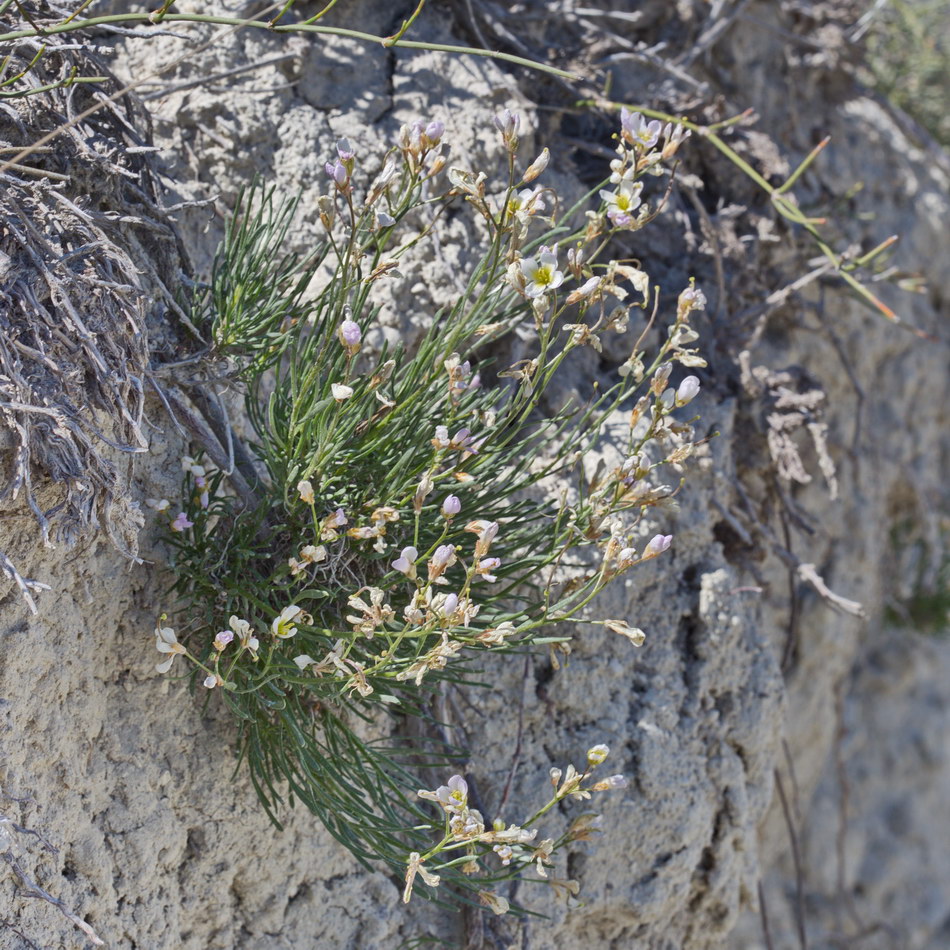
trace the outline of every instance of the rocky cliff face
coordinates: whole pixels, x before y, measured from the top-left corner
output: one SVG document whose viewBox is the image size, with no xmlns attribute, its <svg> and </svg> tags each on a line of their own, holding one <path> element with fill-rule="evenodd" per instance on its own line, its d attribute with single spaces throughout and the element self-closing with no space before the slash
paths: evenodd
<svg viewBox="0 0 950 950">
<path fill-rule="evenodd" d="M 507 25 L 541 50 L 557 36 L 563 61 L 580 70 L 610 69 L 616 98 L 673 102 L 721 97 L 723 114 L 754 106 L 760 122 L 735 142 L 756 165 L 779 172 L 783 156 L 797 161 L 826 133 L 834 140 L 796 191 L 803 205 L 844 222 L 843 238 L 868 248 L 893 232 L 902 235 L 895 262 L 929 277 L 928 293 L 899 296 L 901 317 L 934 337 L 926 342 L 859 305 L 830 273 L 778 292 L 814 268 L 753 186 L 699 140 L 691 142 L 684 184 L 648 245 L 633 248 L 651 274 L 675 290 L 693 272 L 710 296 L 709 375 L 698 410 L 713 439 L 664 527 L 677 537 L 673 556 L 605 594 L 605 615 L 627 617 L 649 634 L 641 652 L 596 629 L 581 630 L 568 668 L 555 673 L 544 657 L 501 665 L 494 688 L 475 696 L 472 769 L 484 788 L 502 787 L 523 736 L 511 800 L 527 802 L 551 765 L 603 741 L 632 786 L 603 809 L 605 836 L 572 852 L 560 876 L 580 880 L 582 899 L 565 908 L 545 889 L 518 895 L 549 919 L 489 921 L 420 904 L 405 910 L 390 879 L 361 869 L 306 813 L 291 814 L 281 834 L 270 828 L 242 774 L 234 778 L 227 718 L 201 706 L 182 684 L 155 676 L 151 629 L 167 601 L 163 553 L 145 529 L 137 566 L 100 538 L 43 550 L 30 512 L 7 508 L 0 546 L 25 575 L 51 584 L 32 619 L 12 585 L 1 604 L 0 707 L 3 717 L 0 814 L 44 833 L 59 850 L 10 830 L 14 859 L 35 881 L 90 923 L 110 947 L 155 948 L 394 947 L 426 935 L 442 946 L 703 948 L 800 947 L 836 947 L 861 937 L 861 947 L 936 949 L 950 942 L 950 770 L 947 643 L 883 621 L 886 605 L 913 597 L 919 563 L 939 560 L 939 518 L 947 512 L 948 393 L 945 274 L 950 271 L 948 162 L 920 131 L 857 86 L 848 67 L 850 9 L 835 3 L 650 4 L 604 23 L 565 4 L 537 3 Z M 184 199 L 219 195 L 225 205 L 255 172 L 303 194 L 303 207 L 315 207 L 325 159 L 337 138 L 347 136 L 361 155 L 376 155 L 403 122 L 434 115 L 445 121 L 452 153 L 478 169 L 497 158 L 487 127 L 497 108 L 518 106 L 540 132 L 525 148 L 552 143 L 559 188 L 578 193 L 607 138 L 605 123 L 535 108 L 566 100 L 556 85 L 479 60 L 360 44 L 291 41 L 247 30 L 225 35 L 151 88 L 143 85 L 172 190 Z M 447 222 L 442 255 L 407 276 L 380 318 L 388 335 L 410 336 L 426 319 L 425 301 L 450 295 L 472 237 L 470 224 Z M 76 947 L 84 938 L 53 906 L 18 893 L 11 874 L 0 880 L 0 946 Z M 134 458 L 134 487 L 140 498 L 176 495 L 184 441 L 155 402 L 147 453 Z M 415 37 L 445 42 L 504 27 L 502 11 L 451 3 L 428 11 Z M 181 54 L 185 41 L 169 35 L 120 42 L 114 68 L 136 78 Z M 222 228 L 211 206 L 178 215 L 185 243 L 199 266 L 207 261 Z M 358 0 L 346 14 L 385 33 L 394 15 L 387 4 Z M 665 69 L 636 44 L 661 41 L 673 52 Z M 567 385 L 581 390 L 602 365 L 577 366 Z M 311 213 L 295 236 L 302 249 L 320 224 Z M 249 70 L 192 86 L 189 81 L 245 66 Z M 864 619 L 849 613 L 841 598 L 863 604 Z"/>
</svg>

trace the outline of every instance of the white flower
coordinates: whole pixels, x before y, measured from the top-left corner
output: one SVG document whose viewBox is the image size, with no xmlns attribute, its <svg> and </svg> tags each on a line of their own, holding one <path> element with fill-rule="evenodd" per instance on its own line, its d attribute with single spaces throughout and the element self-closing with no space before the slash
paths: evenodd
<svg viewBox="0 0 950 950">
<path fill-rule="evenodd" d="M 281 613 L 272 623 L 272 633 L 277 637 L 281 639 L 288 639 L 296 635 L 297 629 L 294 622 L 304 622 L 304 611 L 298 606 L 292 605 L 283 609 Z"/>
<path fill-rule="evenodd" d="M 229 619 L 229 626 L 236 634 L 243 649 L 247 649 L 256 656 L 256 652 L 259 647 L 259 640 L 254 636 L 249 622 L 233 615 Z"/>
<path fill-rule="evenodd" d="M 307 504 L 313 504 L 315 500 L 314 492 L 312 484 L 309 480 L 302 480 L 298 482 L 297 487 L 300 499 Z"/>
<path fill-rule="evenodd" d="M 597 289 L 602 281 L 602 277 L 598 276 L 593 276 L 586 281 L 582 286 L 574 290 L 568 297 L 566 303 L 573 304 L 583 299 L 590 297 Z"/>
<path fill-rule="evenodd" d="M 501 860 L 501 862 L 504 866 L 508 866 L 514 854 L 514 852 L 510 845 L 506 844 L 494 844 L 493 849 Z"/>
<path fill-rule="evenodd" d="M 617 192 L 600 191 L 600 197 L 608 205 L 607 216 L 617 227 L 627 227 L 634 223 L 633 213 L 641 204 L 642 183 L 625 180 L 620 182 Z"/>
<path fill-rule="evenodd" d="M 522 221 L 546 209 L 543 199 L 543 189 L 537 187 L 533 189 L 526 188 L 512 194 L 508 201 L 508 212 Z"/>
<path fill-rule="evenodd" d="M 207 474 L 205 468 L 201 465 L 192 457 L 186 455 L 181 458 L 182 471 L 189 472 L 196 477 L 203 477 Z"/>
<path fill-rule="evenodd" d="M 476 567 L 476 574 L 480 575 L 487 583 L 494 583 L 498 580 L 496 575 L 490 573 L 501 565 L 501 559 L 497 557 L 488 557 L 479 561 Z"/>
<path fill-rule="evenodd" d="M 475 550 L 476 557 L 480 558 L 487 554 L 491 544 L 495 538 L 499 529 L 498 522 L 492 522 L 482 519 L 478 519 L 466 525 L 465 530 L 479 535 Z"/>
<path fill-rule="evenodd" d="M 148 498 L 146 501 L 146 506 L 160 513 L 169 509 L 171 503 L 166 498 L 158 499 Z"/>
<path fill-rule="evenodd" d="M 451 545 L 440 545 L 433 553 L 429 560 L 428 566 L 429 580 L 435 580 L 441 576 L 444 571 L 455 564 L 457 559 L 455 547 Z"/>
<path fill-rule="evenodd" d="M 350 386 L 334 383 L 330 385 L 333 397 L 337 402 L 341 402 L 353 396 L 354 391 Z"/>
<path fill-rule="evenodd" d="M 447 620 L 452 618 L 459 606 L 459 598 L 457 594 L 453 593 L 449 593 L 445 598 L 442 607 L 442 611 L 443 617 Z"/>
<path fill-rule="evenodd" d="M 306 545 L 301 549 L 300 554 L 301 558 L 307 563 L 319 563 L 326 559 L 327 555 L 326 548 L 322 545 L 315 546 L 313 545 Z"/>
<path fill-rule="evenodd" d="M 447 811 L 454 813 L 460 813 L 467 806 L 468 784 L 461 775 L 452 775 L 447 784 L 436 789 L 435 796 Z"/>
<path fill-rule="evenodd" d="M 230 630 L 218 632 L 214 639 L 213 645 L 216 650 L 222 651 L 234 640 L 234 633 Z"/>
<path fill-rule="evenodd" d="M 506 637 L 514 635 L 516 631 L 514 624 L 510 621 L 505 621 L 496 627 L 484 631 L 478 635 L 477 639 L 482 642 L 493 645 L 503 643 Z"/>
<path fill-rule="evenodd" d="M 176 655 L 185 654 L 186 650 L 184 646 L 178 642 L 174 629 L 169 627 L 157 627 L 155 631 L 156 641 L 156 648 L 160 653 L 169 654 L 167 658 L 156 665 L 156 671 L 163 674 L 169 671 Z"/>
<path fill-rule="evenodd" d="M 307 666 L 316 664 L 315 660 L 307 654 L 304 654 L 293 658 L 293 661 L 301 671 L 305 670 Z"/>
<path fill-rule="evenodd" d="M 563 273 L 557 269 L 557 262 L 556 251 L 548 246 L 542 246 L 537 258 L 524 259 L 520 263 L 521 269 L 526 281 L 525 294 L 530 298 L 536 298 L 559 287 L 564 279 Z"/>
<path fill-rule="evenodd" d="M 445 425 L 437 425 L 435 432 L 435 436 L 432 440 L 432 444 L 437 448 L 442 449 L 448 448 L 450 444 L 448 429 Z"/>
</svg>

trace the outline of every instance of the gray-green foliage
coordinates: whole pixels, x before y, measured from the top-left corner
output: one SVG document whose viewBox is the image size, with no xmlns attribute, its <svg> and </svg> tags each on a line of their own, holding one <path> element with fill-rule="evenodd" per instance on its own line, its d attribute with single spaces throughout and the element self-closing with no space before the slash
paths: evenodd
<svg viewBox="0 0 950 950">
<path fill-rule="evenodd" d="M 867 63 L 878 89 L 926 128 L 942 145 L 950 145 L 950 112 L 947 107 L 947 99 L 950 92 L 950 3 L 944 0 L 890 0 L 877 5 L 868 35 Z"/>
</svg>

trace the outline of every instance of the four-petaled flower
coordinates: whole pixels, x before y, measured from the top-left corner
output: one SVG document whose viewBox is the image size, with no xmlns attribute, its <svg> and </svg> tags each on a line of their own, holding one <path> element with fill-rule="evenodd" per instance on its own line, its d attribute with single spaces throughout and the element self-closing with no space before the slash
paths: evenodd
<svg viewBox="0 0 950 950">
<path fill-rule="evenodd" d="M 663 129 L 662 123 L 658 120 L 647 121 L 642 114 L 621 109 L 621 135 L 629 143 L 645 150 L 651 148 L 657 143 Z"/>
<path fill-rule="evenodd" d="M 523 259 L 520 263 L 521 270 L 526 282 L 524 293 L 530 298 L 536 298 L 556 289 L 561 285 L 564 279 L 563 273 L 557 269 L 557 263 L 556 250 L 548 246 L 540 246 L 538 258 Z"/>
<path fill-rule="evenodd" d="M 257 657 L 257 651 L 259 647 L 259 640 L 253 633 L 251 626 L 249 622 L 234 615 L 229 618 L 229 626 L 238 637 L 242 648 L 247 649 L 252 655 L 255 660 Z"/>
<path fill-rule="evenodd" d="M 193 522 L 189 520 L 184 512 L 180 512 L 170 524 L 170 527 L 173 532 L 180 533 L 193 526 Z"/>
<path fill-rule="evenodd" d="M 391 563 L 391 568 L 404 574 L 411 579 L 415 579 L 416 573 L 414 563 L 418 557 L 418 550 L 413 546 L 407 546 L 401 550 L 400 556 Z"/>
<path fill-rule="evenodd" d="M 272 623 L 272 632 L 278 639 L 288 639 L 296 635 L 298 631 L 295 624 L 298 622 L 303 623 L 307 621 L 307 616 L 299 606 L 295 605 L 291 605 L 283 609 L 281 613 Z"/>
<path fill-rule="evenodd" d="M 167 673 L 170 669 L 176 655 L 187 653 L 186 649 L 177 639 L 174 629 L 170 627 L 157 627 L 155 631 L 156 639 L 156 648 L 160 653 L 168 654 L 167 658 L 156 665 L 155 670 L 160 673 Z"/>
<path fill-rule="evenodd" d="M 468 786 L 466 781 L 461 775 L 457 774 L 450 777 L 447 784 L 437 788 L 435 794 L 436 800 L 440 802 L 447 811 L 457 814 L 467 807 Z"/>
<path fill-rule="evenodd" d="M 617 227 L 630 227 L 635 221 L 633 213 L 641 204 L 642 183 L 625 180 L 620 182 L 617 192 L 600 191 L 600 197 L 608 205 L 607 216 Z"/>
</svg>

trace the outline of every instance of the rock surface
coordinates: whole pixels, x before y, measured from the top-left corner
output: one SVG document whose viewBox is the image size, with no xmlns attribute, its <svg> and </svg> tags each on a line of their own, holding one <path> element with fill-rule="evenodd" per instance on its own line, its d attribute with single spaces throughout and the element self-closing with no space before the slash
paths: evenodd
<svg viewBox="0 0 950 950">
<path fill-rule="evenodd" d="M 898 264 L 930 277 L 928 295 L 900 298 L 903 318 L 944 341 L 926 343 L 859 306 L 834 280 L 817 280 L 770 313 L 748 316 L 748 305 L 805 272 L 787 246 L 768 243 L 767 200 L 696 141 L 689 170 L 704 178 L 700 214 L 685 203 L 696 239 L 684 272 L 684 238 L 659 236 L 637 253 L 676 292 L 690 271 L 699 273 L 711 299 L 709 382 L 697 408 L 713 438 L 663 528 L 675 535 L 674 551 L 603 596 L 604 616 L 626 617 L 648 632 L 642 651 L 600 627 L 580 629 L 568 667 L 554 673 L 546 657 L 502 663 L 493 688 L 474 696 L 471 771 L 495 808 L 523 736 L 508 806 L 515 814 L 536 801 L 550 766 L 578 760 L 589 745 L 605 741 L 632 786 L 603 807 L 605 836 L 572 852 L 557 873 L 581 881 L 581 902 L 566 907 L 545 888 L 518 894 L 549 920 L 455 918 L 420 902 L 403 909 L 394 882 L 363 870 L 306 813 L 291 814 L 282 834 L 271 829 L 242 773 L 233 778 L 229 722 L 212 706 L 204 711 L 181 683 L 154 675 L 151 628 L 165 604 L 164 553 L 143 533 L 145 565 L 132 567 L 101 539 L 50 551 L 37 548 L 32 517 L 16 509 L 3 512 L 3 548 L 25 573 L 54 585 L 31 621 L 12 586 L 2 601 L 0 791 L 0 814 L 44 833 L 59 850 L 53 855 L 24 834 L 12 834 L 16 858 L 37 883 L 66 902 L 115 948 L 394 948 L 426 935 L 444 947 L 699 949 L 769 947 L 756 907 L 763 893 L 772 948 L 799 947 L 799 919 L 814 949 L 867 933 L 860 946 L 936 950 L 950 942 L 950 761 L 949 644 L 881 622 L 887 602 L 906 597 L 915 571 L 894 545 L 901 524 L 927 524 L 948 505 L 948 361 L 942 281 L 950 269 L 948 176 L 943 161 L 912 128 L 858 88 L 838 56 L 846 22 L 838 3 L 813 24 L 795 3 L 744 3 L 692 71 L 739 107 L 754 106 L 779 155 L 802 157 L 826 131 L 836 139 L 797 192 L 806 206 L 824 209 L 860 179 L 867 187 L 833 211 L 865 247 L 899 232 Z M 243 64 L 265 64 L 245 74 L 167 94 L 150 102 L 173 187 L 184 198 L 220 195 L 225 206 L 255 172 L 301 194 L 311 210 L 322 187 L 323 163 L 340 135 L 370 156 L 408 120 L 432 115 L 444 119 L 454 155 L 478 169 L 498 159 L 489 122 L 497 108 L 518 106 L 537 123 L 530 88 L 490 61 L 334 41 L 332 48 L 244 31 L 224 37 L 161 81 L 172 86 Z M 781 385 L 820 391 L 840 498 L 834 499 L 807 438 L 799 440 L 808 484 L 777 482 L 768 449 L 769 420 Z M 427 318 L 419 301 L 451 294 L 473 230 L 461 219 L 447 225 L 442 256 L 411 273 L 381 318 L 392 334 L 405 335 Z M 0 947 L 67 947 L 82 946 L 80 933 L 48 903 L 19 896 L 9 874 L 0 883 Z M 176 496 L 183 442 L 156 410 L 151 449 L 135 468 L 142 497 Z M 183 40 L 162 35 L 153 41 L 126 40 L 116 67 L 134 77 L 181 54 Z M 206 264 L 221 232 L 221 219 L 207 208 L 184 211 L 179 222 L 197 263 Z M 864 604 L 867 621 L 833 611 L 782 554 L 814 566 L 833 592 Z M 644 4 L 640 23 L 614 26 L 636 40 L 665 35 L 679 22 L 671 4 Z M 790 375 L 756 398 L 742 383 L 739 346 L 748 349 L 747 366 Z M 358 0 L 347 14 L 385 34 L 396 19 L 389 4 Z M 610 60 L 618 96 L 634 96 L 651 76 Z M 435 9 L 414 34 L 421 39 L 452 40 L 448 12 Z M 799 895 L 776 774 L 794 827 L 802 883 Z M 556 181 L 567 193 L 581 188 L 561 153 Z M 679 3 L 682 30 L 700 32 L 696 8 Z M 319 225 L 311 212 L 294 238 L 303 249 Z M 725 260 L 726 293 L 715 292 L 715 254 Z M 726 205 L 747 204 L 745 218 Z"/>
</svg>

